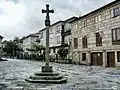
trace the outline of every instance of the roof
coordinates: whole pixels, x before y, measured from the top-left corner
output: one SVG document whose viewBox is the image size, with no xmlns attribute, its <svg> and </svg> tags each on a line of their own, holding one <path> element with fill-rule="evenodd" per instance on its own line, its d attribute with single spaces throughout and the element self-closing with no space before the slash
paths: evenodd
<svg viewBox="0 0 120 90">
<path fill-rule="evenodd" d="M 60 21 L 62 20 L 58 21 L 57 22 L 52 24 L 51 26 L 50 24 L 50 27 L 55 25 L 59 23 L 64 23 L 66 21 Z"/>
<path fill-rule="evenodd" d="M 31 34 L 27 36 L 22 38 L 22 40 L 23 40 L 29 37 L 40 37 L 34 34 Z"/>
<path fill-rule="evenodd" d="M 78 19 L 78 17 L 73 16 L 73 17 L 66 19 L 65 22 L 69 22 L 68 23 Z"/>
<path fill-rule="evenodd" d="M 119 2 L 120 2 L 120 0 L 116 0 L 112 2 L 99 8 L 89 13 L 79 17 L 78 19 L 71 22 L 71 23 L 85 17 L 90 15 L 91 14 L 98 12 L 99 12 L 103 9 L 115 4 Z"/>
<path fill-rule="evenodd" d="M 39 30 L 38 34 L 39 33 L 42 31 L 43 31 L 47 28 L 44 28 L 40 30 Z"/>
</svg>

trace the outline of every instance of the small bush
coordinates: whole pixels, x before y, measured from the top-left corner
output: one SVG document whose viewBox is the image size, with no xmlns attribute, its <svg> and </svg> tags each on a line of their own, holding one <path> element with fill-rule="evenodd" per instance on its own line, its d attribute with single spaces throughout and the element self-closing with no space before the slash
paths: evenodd
<svg viewBox="0 0 120 90">
<path fill-rule="evenodd" d="M 57 54 L 58 53 L 60 57 L 64 60 L 68 53 L 68 49 L 64 48 L 66 47 L 62 47 L 58 50 Z"/>
</svg>

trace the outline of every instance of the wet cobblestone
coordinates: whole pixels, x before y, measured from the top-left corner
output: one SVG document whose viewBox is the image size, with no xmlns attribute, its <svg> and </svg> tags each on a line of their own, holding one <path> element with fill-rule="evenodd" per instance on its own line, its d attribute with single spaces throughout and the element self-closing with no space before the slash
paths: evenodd
<svg viewBox="0 0 120 90">
<path fill-rule="evenodd" d="M 49 65 L 52 65 L 55 72 L 56 71 L 57 71 L 65 75 L 68 79 L 67 83 L 59 84 L 43 84 L 29 83 L 25 81 L 24 82 L 24 78 L 36 72 L 40 72 L 41 70 L 41 66 L 44 65 L 44 62 L 37 61 L 21 60 L 15 60 L 9 59 L 9 61 L 4 62 L 0 62 L 0 90 L 107 90 L 120 90 L 120 70 L 118 70 L 115 68 L 105 68 L 93 66 L 89 67 L 90 66 L 81 66 L 77 65 L 65 64 L 52 63 Z"/>
</svg>

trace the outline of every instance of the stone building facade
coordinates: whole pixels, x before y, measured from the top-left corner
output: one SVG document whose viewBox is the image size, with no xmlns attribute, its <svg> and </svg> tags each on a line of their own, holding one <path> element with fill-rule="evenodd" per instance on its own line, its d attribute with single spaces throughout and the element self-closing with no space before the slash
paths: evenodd
<svg viewBox="0 0 120 90">
<path fill-rule="evenodd" d="M 37 36 L 39 36 L 39 37 L 40 42 L 38 43 L 44 47 L 46 46 L 46 28 L 41 29 L 38 33 Z"/>
<path fill-rule="evenodd" d="M 70 18 L 65 20 L 64 23 L 64 27 L 62 33 L 61 31 L 62 39 L 62 44 L 64 44 L 68 50 L 68 54 L 66 58 L 67 59 L 72 59 L 71 47 L 70 49 L 71 45 L 71 23 L 69 22 L 71 22 L 78 19 L 78 17 L 72 17 Z"/>
<path fill-rule="evenodd" d="M 56 22 L 51 25 L 50 24 L 49 33 L 49 48 L 50 52 L 49 50 L 50 55 L 54 56 L 55 58 L 57 53 L 57 52 L 59 48 L 60 48 L 62 44 L 68 44 L 69 40 L 70 42 L 71 36 L 71 26 L 70 22 L 77 19 L 77 17 L 72 17 L 66 20 L 62 21 L 60 21 Z M 39 40 L 40 40 L 39 44 L 45 47 L 46 45 L 46 28 L 42 28 L 44 29 L 38 30 L 40 31 L 34 34 L 38 36 L 39 36 Z M 42 51 L 43 53 L 43 50 Z"/>
<path fill-rule="evenodd" d="M 31 51 L 30 51 L 26 49 L 31 49 L 33 45 L 34 44 L 38 43 L 35 41 L 40 37 L 34 34 L 31 34 L 27 36 L 23 38 L 22 37 L 23 48 L 24 52 L 29 53 L 27 54 L 31 54 Z"/>
<path fill-rule="evenodd" d="M 120 1 L 118 0 L 116 0 L 100 8 L 85 15 L 80 17 L 76 20 L 72 22 L 71 21 L 72 31 L 72 45 L 73 61 L 74 63 L 81 64 L 98 65 L 106 67 L 118 67 L 120 64 Z"/>
</svg>

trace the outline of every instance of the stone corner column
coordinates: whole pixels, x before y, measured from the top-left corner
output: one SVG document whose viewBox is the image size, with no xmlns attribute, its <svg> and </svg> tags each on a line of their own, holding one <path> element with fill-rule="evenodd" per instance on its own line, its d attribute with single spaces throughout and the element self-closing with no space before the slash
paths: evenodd
<svg viewBox="0 0 120 90">
<path fill-rule="evenodd" d="M 103 66 L 104 68 L 107 67 L 107 54 L 106 50 L 103 50 Z"/>
<path fill-rule="evenodd" d="M 117 51 L 115 51 L 115 65 L 116 69 L 118 66 L 118 62 Z"/>
<path fill-rule="evenodd" d="M 87 51 L 87 65 L 90 66 L 91 64 L 91 51 L 89 51 L 91 50 Z"/>
</svg>

